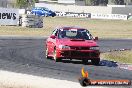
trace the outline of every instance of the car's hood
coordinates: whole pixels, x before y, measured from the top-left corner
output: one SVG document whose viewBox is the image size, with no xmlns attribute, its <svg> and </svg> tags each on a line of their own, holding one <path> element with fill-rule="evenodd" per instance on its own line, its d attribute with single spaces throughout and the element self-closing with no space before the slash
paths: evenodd
<svg viewBox="0 0 132 88">
<path fill-rule="evenodd" d="M 78 40 L 64 39 L 59 39 L 58 42 L 59 44 L 71 46 L 97 46 L 97 43 L 93 40 Z"/>
</svg>

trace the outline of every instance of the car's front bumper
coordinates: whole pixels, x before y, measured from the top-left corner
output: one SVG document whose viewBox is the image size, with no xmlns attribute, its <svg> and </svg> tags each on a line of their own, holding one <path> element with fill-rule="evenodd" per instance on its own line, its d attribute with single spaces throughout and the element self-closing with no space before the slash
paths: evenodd
<svg viewBox="0 0 132 88">
<path fill-rule="evenodd" d="M 100 57 L 100 53 L 99 50 L 58 50 L 57 55 L 57 57 L 67 59 L 90 59 L 99 58 Z"/>
</svg>

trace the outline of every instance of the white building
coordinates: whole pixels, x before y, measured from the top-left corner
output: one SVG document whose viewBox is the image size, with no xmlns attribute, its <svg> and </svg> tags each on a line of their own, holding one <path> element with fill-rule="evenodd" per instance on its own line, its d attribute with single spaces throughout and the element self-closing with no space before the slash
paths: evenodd
<svg viewBox="0 0 132 88">
<path fill-rule="evenodd" d="M 0 7 L 5 7 L 6 8 L 10 7 L 14 7 L 16 2 L 16 0 L 0 0 Z"/>
<path fill-rule="evenodd" d="M 39 2 L 43 2 L 54 3 L 63 4 L 74 5 L 78 5 L 85 6 L 85 0 L 39 0 Z"/>
</svg>

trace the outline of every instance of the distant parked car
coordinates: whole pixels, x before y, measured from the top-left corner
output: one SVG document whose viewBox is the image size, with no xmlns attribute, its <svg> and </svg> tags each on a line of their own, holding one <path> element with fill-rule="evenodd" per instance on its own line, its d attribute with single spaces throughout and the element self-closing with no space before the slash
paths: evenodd
<svg viewBox="0 0 132 88">
<path fill-rule="evenodd" d="M 56 13 L 55 12 L 48 9 L 49 8 L 41 7 L 36 7 L 31 10 L 31 14 L 36 14 L 34 15 L 49 17 L 47 16 L 52 16 L 52 17 L 56 16 Z"/>
<path fill-rule="evenodd" d="M 62 59 L 78 59 L 82 60 L 85 64 L 89 61 L 87 60 L 91 60 L 93 64 L 98 65 L 100 61 L 100 55 L 99 46 L 97 44 L 96 40 L 98 40 L 98 37 L 93 38 L 89 31 L 87 29 L 76 27 L 60 27 L 56 29 L 55 29 L 50 37 L 47 39 L 46 44 L 46 57 L 48 58 L 52 58 L 56 61 L 60 61 Z"/>
</svg>

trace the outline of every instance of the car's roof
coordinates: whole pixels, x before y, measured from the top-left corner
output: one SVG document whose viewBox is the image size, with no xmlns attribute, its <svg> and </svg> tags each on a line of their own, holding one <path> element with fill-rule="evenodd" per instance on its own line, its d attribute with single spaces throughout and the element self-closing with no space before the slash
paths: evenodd
<svg viewBox="0 0 132 88">
<path fill-rule="evenodd" d="M 64 26 L 56 28 L 59 29 L 65 29 L 63 30 L 75 29 L 79 30 L 82 29 L 86 29 L 84 28 L 83 28 L 75 26 Z"/>
<path fill-rule="evenodd" d="M 35 7 L 32 9 L 39 9 L 50 10 L 48 8 L 44 7 Z"/>
</svg>

